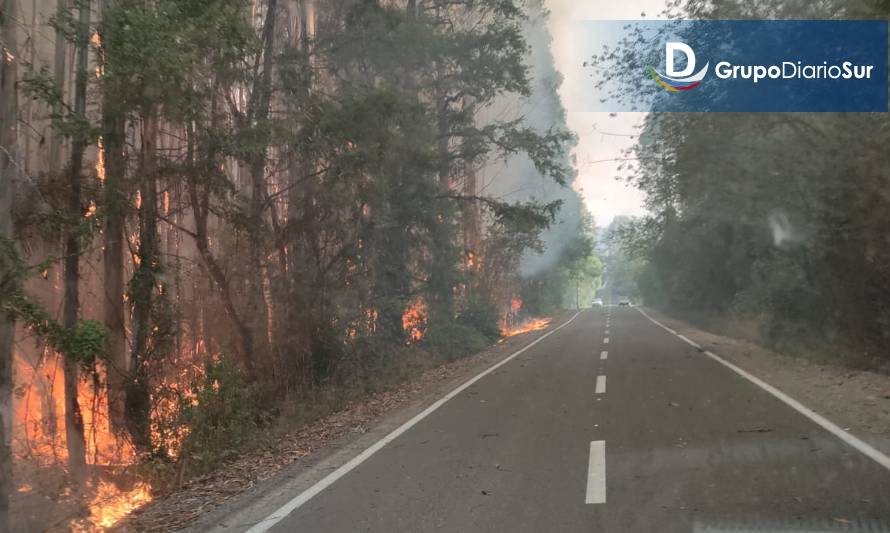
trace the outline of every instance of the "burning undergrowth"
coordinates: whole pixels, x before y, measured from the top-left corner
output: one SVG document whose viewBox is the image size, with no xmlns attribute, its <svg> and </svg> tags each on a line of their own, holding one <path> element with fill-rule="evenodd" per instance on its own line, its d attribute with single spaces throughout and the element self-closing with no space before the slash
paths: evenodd
<svg viewBox="0 0 890 533">
<path fill-rule="evenodd" d="M 502 317 L 500 323 L 500 329 L 502 337 L 506 338 L 534 331 L 546 329 L 552 321 L 552 318 L 536 318 L 527 316 L 523 308 L 523 299 L 517 296 L 511 299 L 509 310 Z"/>
<path fill-rule="evenodd" d="M 132 511 L 153 500 L 151 466 L 160 462 L 170 465 L 177 465 L 189 432 L 185 411 L 198 405 L 201 388 L 197 385 L 207 374 L 204 366 L 190 363 L 198 357 L 179 357 L 175 368 L 157 368 L 158 374 L 153 380 L 151 423 L 151 450 L 138 450 L 124 430 L 113 428 L 110 415 L 107 370 L 104 363 L 96 363 L 89 372 L 82 370 L 77 385 L 77 396 L 83 428 L 85 471 L 80 473 L 69 459 L 69 433 L 66 429 L 64 366 L 62 358 L 47 347 L 34 353 L 30 350 L 15 354 L 12 445 L 16 491 L 11 497 L 22 530 L 62 531 L 95 531 L 111 528 Z"/>
</svg>

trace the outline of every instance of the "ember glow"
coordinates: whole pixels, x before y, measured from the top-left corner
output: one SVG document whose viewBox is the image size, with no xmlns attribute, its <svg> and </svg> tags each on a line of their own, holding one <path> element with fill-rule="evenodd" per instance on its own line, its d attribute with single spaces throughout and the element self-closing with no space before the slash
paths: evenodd
<svg viewBox="0 0 890 533">
<path fill-rule="evenodd" d="M 410 342 L 419 342 L 425 334 L 427 326 L 428 314 L 426 303 L 422 298 L 418 298 L 409 305 L 402 317 L 402 322 L 403 330 L 406 334 Z"/>
<path fill-rule="evenodd" d="M 34 366 L 21 357 L 16 356 L 16 375 L 19 386 L 15 404 L 14 435 L 13 449 L 17 457 L 32 461 L 38 465 L 64 464 L 67 460 L 66 433 L 64 427 L 64 381 L 61 358 L 47 351 Z M 129 443 L 117 440 L 111 432 L 107 415 L 107 396 L 103 386 L 96 387 L 96 383 L 104 383 L 104 369 L 99 369 L 95 379 L 82 379 L 78 386 L 78 397 L 82 407 L 88 464 L 108 466 L 115 466 L 132 463 L 135 454 Z"/>
<path fill-rule="evenodd" d="M 112 527 L 132 512 L 152 499 L 149 486 L 144 483 L 137 483 L 130 490 L 122 491 L 112 483 L 104 481 L 100 481 L 94 497 L 89 505 L 90 517 L 84 520 L 75 522 L 71 528 L 73 532 L 102 530 Z"/>
<path fill-rule="evenodd" d="M 528 321 L 519 326 L 513 328 L 502 330 L 502 335 L 505 337 L 510 337 L 534 331 L 546 329 L 552 321 L 552 318 L 536 318 Z"/>
<path fill-rule="evenodd" d="M 46 350 L 35 364 L 17 353 L 15 360 L 15 370 L 18 387 L 14 405 L 13 449 L 15 456 L 20 462 L 19 475 L 27 479 L 16 491 L 21 494 L 41 493 L 59 485 L 59 475 L 66 469 L 68 458 L 64 425 L 64 381 L 61 358 Z M 104 370 L 100 367 L 95 375 L 86 377 L 78 383 L 78 396 L 82 407 L 88 464 L 104 473 L 119 471 L 135 462 L 136 455 L 131 445 L 112 433 L 107 415 L 108 409 Z M 93 495 L 87 506 L 89 517 L 76 520 L 71 525 L 72 531 L 94 531 L 108 528 L 138 507 L 151 500 L 149 485 L 142 483 L 121 487 L 97 475 L 96 485 L 86 490 Z"/>
</svg>

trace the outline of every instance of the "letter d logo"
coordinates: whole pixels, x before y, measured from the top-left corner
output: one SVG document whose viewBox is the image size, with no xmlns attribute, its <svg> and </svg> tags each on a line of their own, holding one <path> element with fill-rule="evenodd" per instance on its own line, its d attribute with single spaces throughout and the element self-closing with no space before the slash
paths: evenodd
<svg viewBox="0 0 890 533">
<path fill-rule="evenodd" d="M 671 78 L 684 78 L 693 74 L 696 63 L 696 57 L 692 48 L 687 44 L 679 42 L 666 42 L 666 75 Z M 676 52 L 682 52 L 686 57 L 687 63 L 685 68 L 681 71 L 675 71 L 675 56 Z"/>
<path fill-rule="evenodd" d="M 696 66 L 696 55 L 689 45 L 679 42 L 667 42 L 665 47 L 666 55 L 666 72 L 663 76 L 650 66 L 649 70 L 653 79 L 661 86 L 671 92 L 687 91 L 699 86 L 706 75 L 709 67 L 709 62 L 698 74 L 693 74 Z M 686 57 L 686 67 L 681 71 L 677 71 L 675 67 L 675 56 L 677 52 L 682 52 Z"/>
</svg>

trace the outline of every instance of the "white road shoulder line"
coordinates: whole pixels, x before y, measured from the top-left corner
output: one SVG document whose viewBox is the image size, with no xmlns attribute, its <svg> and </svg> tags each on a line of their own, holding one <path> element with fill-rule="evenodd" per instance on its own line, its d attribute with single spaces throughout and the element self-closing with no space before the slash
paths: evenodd
<svg viewBox="0 0 890 533">
<path fill-rule="evenodd" d="M 715 361 L 725 366 L 744 378 L 756 385 L 837 437 L 844 442 L 859 451 L 885 468 L 890 471 L 890 458 L 867 443 L 856 437 L 788 395 L 757 377 L 751 374 L 709 350 L 705 350 L 704 354 Z M 640 308 L 638 309 L 643 315 L 655 324 L 681 338 L 681 335 L 657 321 Z"/>
<path fill-rule="evenodd" d="M 677 336 L 688 344 L 692 346 L 697 349 L 701 350 L 702 348 L 699 344 L 695 342 L 683 335 L 674 333 L 677 335 Z"/>
<path fill-rule="evenodd" d="M 608 357 L 608 351 L 602 351 L 600 355 L 600 359 L 602 360 L 606 360 Z"/>
<path fill-rule="evenodd" d="M 580 310 L 571 318 L 553 330 L 548 332 L 519 350 L 470 379 L 425 409 L 347 462 L 301 493 L 260 522 L 249 529 L 246 533 L 264 533 L 325 489 L 347 474 L 422 420 L 437 410 L 450 400 L 480 380 L 571 323 L 581 314 Z"/>
<path fill-rule="evenodd" d="M 595 389 L 595 394 L 604 394 L 606 391 L 606 375 L 599 375 L 596 380 Z"/>
<path fill-rule="evenodd" d="M 602 504 L 606 502 L 606 475 L 605 452 L 605 441 L 594 441 L 590 443 L 589 461 L 585 504 Z"/>
</svg>

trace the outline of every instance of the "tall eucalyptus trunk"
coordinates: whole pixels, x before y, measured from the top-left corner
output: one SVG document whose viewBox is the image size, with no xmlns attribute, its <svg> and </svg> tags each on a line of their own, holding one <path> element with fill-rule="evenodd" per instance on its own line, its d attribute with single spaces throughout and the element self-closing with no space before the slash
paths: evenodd
<svg viewBox="0 0 890 533">
<path fill-rule="evenodd" d="M 68 170 L 67 222 L 64 257 L 64 290 L 62 323 L 67 328 L 75 328 L 79 317 L 79 266 L 81 250 L 83 212 L 81 195 L 82 183 L 82 170 L 84 155 L 89 140 L 85 132 L 79 130 L 72 139 L 70 166 Z M 80 362 L 66 356 L 64 362 L 65 425 L 69 472 L 77 483 L 83 483 L 86 478 L 86 455 L 83 417 L 78 397 L 78 390 Z M 74 99 L 74 112 L 78 120 L 86 120 L 86 93 L 89 46 L 90 2 L 85 1 L 80 4 L 76 40 L 76 75 Z"/>
<path fill-rule="evenodd" d="M 133 342 L 130 357 L 128 378 L 126 386 L 126 418 L 130 434 L 137 449 L 143 452 L 150 450 L 150 399 L 148 365 L 152 352 L 152 312 L 157 273 L 160 267 L 158 250 L 157 211 L 157 156 L 158 110 L 152 106 L 142 112 L 142 123 L 139 225 L 138 265 L 130 286 L 130 297 L 133 307 Z"/>
<path fill-rule="evenodd" d="M 12 245 L 13 233 L 12 212 L 13 181 L 15 173 L 15 165 L 12 159 L 17 141 L 16 134 L 17 106 L 16 89 L 17 65 L 18 58 L 17 53 L 16 0 L 0 0 L 0 238 L 4 247 Z M 12 489 L 12 452 L 11 448 L 12 430 L 13 344 L 14 324 L 4 313 L 0 313 L 0 533 L 9 532 L 10 524 L 9 515 L 10 509 L 9 500 Z M 0 250 L 0 283 L 12 267 L 10 258 Z"/>
<path fill-rule="evenodd" d="M 256 146 L 248 162 L 251 192 L 249 210 L 249 219 L 250 231 L 254 233 L 249 243 L 250 263 L 250 270 L 248 274 L 248 315 L 253 321 L 253 342 L 246 360 L 251 362 L 245 370 L 253 380 L 256 365 L 254 360 L 258 351 L 267 352 L 269 347 L 266 332 L 269 316 L 269 310 L 266 305 L 264 289 L 264 274 L 267 260 L 264 253 L 262 235 L 264 231 L 264 211 L 267 185 L 265 172 L 268 146 L 267 122 L 269 117 L 272 87 L 273 51 L 277 10 L 277 0 L 268 0 L 266 16 L 262 32 L 261 71 L 254 82 L 251 98 L 251 107 L 248 111 L 248 128 L 256 128 L 263 132 L 259 136 L 261 146 Z M 258 343 L 261 338 L 267 342 Z"/>
<path fill-rule="evenodd" d="M 104 148 L 105 172 L 103 203 L 105 214 L 103 232 L 104 325 L 107 331 L 108 371 L 107 375 L 109 420 L 112 431 L 118 434 L 125 433 L 127 428 L 125 403 L 128 366 L 125 321 L 125 290 L 124 271 L 125 249 L 125 220 L 128 196 L 125 184 L 126 161 L 125 156 L 125 121 L 115 89 L 106 82 L 103 86 L 102 99 L 102 135 Z M 103 46 L 100 61 L 107 61 L 106 54 L 115 52 Z M 111 0 L 103 0 L 103 14 L 111 7 Z M 101 40 L 103 30 L 100 25 L 99 31 Z"/>
</svg>

